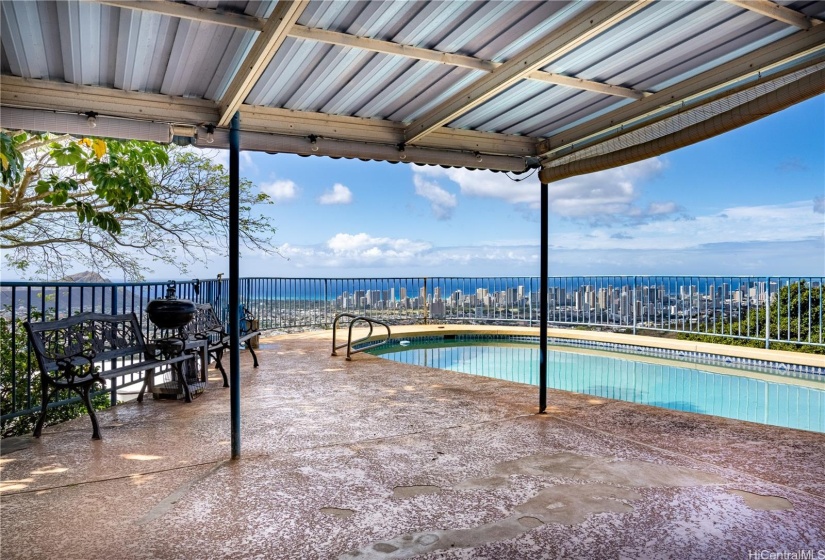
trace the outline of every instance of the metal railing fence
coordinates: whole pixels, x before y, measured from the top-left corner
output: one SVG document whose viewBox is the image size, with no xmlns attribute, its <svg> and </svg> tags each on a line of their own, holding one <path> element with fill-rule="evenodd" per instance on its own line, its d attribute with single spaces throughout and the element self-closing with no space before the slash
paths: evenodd
<svg viewBox="0 0 825 560">
<path fill-rule="evenodd" d="M 825 348 L 822 301 L 825 277 L 671 276 L 575 276 L 549 278 L 548 323 L 559 326 L 612 329 L 635 333 L 652 331 L 681 333 L 690 336 L 712 335 L 770 348 L 803 347 L 815 350 Z M 241 278 L 240 300 L 259 320 L 259 329 L 289 331 L 330 327 L 337 313 L 346 312 L 395 324 L 436 323 L 488 324 L 538 326 L 540 292 L 538 277 L 411 277 L 403 278 Z M 21 325 L 24 320 L 55 320 L 84 310 L 113 314 L 135 311 L 148 338 L 154 333 L 144 310 L 149 300 L 165 296 L 165 282 L 118 283 L 2 282 L 0 288 L 2 402 L 1 421 L 37 410 L 39 395 L 32 392 L 34 364 Z M 224 323 L 228 318 L 228 279 L 178 280 L 178 297 L 201 303 L 211 303 Z M 142 380 L 136 375 L 113 383 L 107 389 L 115 402 L 119 388 Z"/>
</svg>

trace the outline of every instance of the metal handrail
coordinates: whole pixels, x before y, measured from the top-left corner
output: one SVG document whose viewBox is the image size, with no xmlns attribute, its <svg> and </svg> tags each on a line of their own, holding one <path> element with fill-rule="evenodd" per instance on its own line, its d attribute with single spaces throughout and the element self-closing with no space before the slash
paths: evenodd
<svg viewBox="0 0 825 560">
<path fill-rule="evenodd" d="M 365 351 L 385 344 L 391 338 L 391 331 L 390 327 L 387 323 L 371 318 L 363 316 L 358 316 L 348 313 L 338 313 L 334 319 L 332 329 L 332 356 L 337 356 L 337 350 L 346 346 L 347 350 L 346 360 L 350 361 L 353 354 Z M 355 350 L 352 349 L 353 345 L 366 341 L 372 336 L 373 330 L 373 323 L 378 324 L 386 328 L 387 332 L 385 340 L 382 340 Z M 336 346 L 336 336 L 338 321 L 345 317 L 352 319 L 349 325 L 347 342 Z M 367 335 L 353 342 L 352 339 L 352 331 L 355 324 L 360 321 L 366 322 L 369 326 L 369 331 Z"/>
</svg>

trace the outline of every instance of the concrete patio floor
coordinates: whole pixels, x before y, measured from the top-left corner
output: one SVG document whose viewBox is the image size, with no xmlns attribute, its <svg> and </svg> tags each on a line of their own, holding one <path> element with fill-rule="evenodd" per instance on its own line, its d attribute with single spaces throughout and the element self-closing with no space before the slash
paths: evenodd
<svg viewBox="0 0 825 560">
<path fill-rule="evenodd" d="M 825 436 L 550 390 L 548 414 L 537 415 L 537 387 L 401 364 L 359 353 L 351 362 L 329 356 L 329 333 L 281 336 L 264 344 L 259 354 L 261 368 L 253 369 L 248 354 L 242 353 L 242 459 L 229 461 L 229 389 L 222 389 L 214 369 L 208 389 L 191 404 L 169 401 L 130 402 L 99 414 L 103 439 L 93 442 L 87 416 L 45 430 L 42 439 L 3 443 L 0 506 L 0 555 L 3 559 L 34 558 L 135 559 L 294 558 L 485 558 L 770 558 L 765 554 L 812 553 L 798 558 L 825 558 Z"/>
</svg>

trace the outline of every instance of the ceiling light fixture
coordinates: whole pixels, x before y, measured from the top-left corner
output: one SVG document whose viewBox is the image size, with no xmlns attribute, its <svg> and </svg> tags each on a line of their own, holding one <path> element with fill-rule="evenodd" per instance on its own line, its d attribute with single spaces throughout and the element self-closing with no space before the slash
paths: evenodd
<svg viewBox="0 0 825 560">
<path fill-rule="evenodd" d="M 397 147 L 399 154 L 399 158 L 400 160 L 404 160 L 408 157 L 405 151 L 405 144 L 400 142 L 397 146 Z"/>
<path fill-rule="evenodd" d="M 207 124 L 204 126 L 207 132 L 206 138 L 206 142 L 211 145 L 214 141 L 214 137 L 215 125 L 211 124 Z"/>
<path fill-rule="evenodd" d="M 315 134 L 310 134 L 308 137 L 310 141 L 311 147 L 312 152 L 317 152 L 319 148 L 317 142 L 318 138 Z"/>
<path fill-rule="evenodd" d="M 88 124 L 90 128 L 95 128 L 97 125 L 97 119 L 98 113 L 93 111 L 88 111 L 84 113 L 87 117 L 87 124 Z"/>
<path fill-rule="evenodd" d="M 193 125 L 185 124 L 170 124 L 170 131 L 172 136 L 178 136 L 188 138 L 196 138 L 198 130 L 197 126 Z"/>
</svg>

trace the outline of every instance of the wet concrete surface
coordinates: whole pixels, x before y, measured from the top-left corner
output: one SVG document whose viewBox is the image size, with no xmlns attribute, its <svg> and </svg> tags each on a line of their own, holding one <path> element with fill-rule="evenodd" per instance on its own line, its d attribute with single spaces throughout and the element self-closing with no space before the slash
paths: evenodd
<svg viewBox="0 0 825 560">
<path fill-rule="evenodd" d="M 366 558 L 749 558 L 748 552 L 825 551 L 825 435 L 661 409 L 550 390 L 548 414 L 538 415 L 536 387 L 395 363 L 359 353 L 351 362 L 329 356 L 329 343 L 317 335 L 284 337 L 261 347 L 259 369 L 242 353 L 242 458 L 230 461 L 229 393 L 213 370 L 207 391 L 192 403 L 151 400 L 127 403 L 100 414 L 103 440 L 93 442 L 87 417 L 46 429 L 41 440 L 23 438 L 3 446 L 0 470 L 0 558 L 181 558 Z"/>
</svg>

